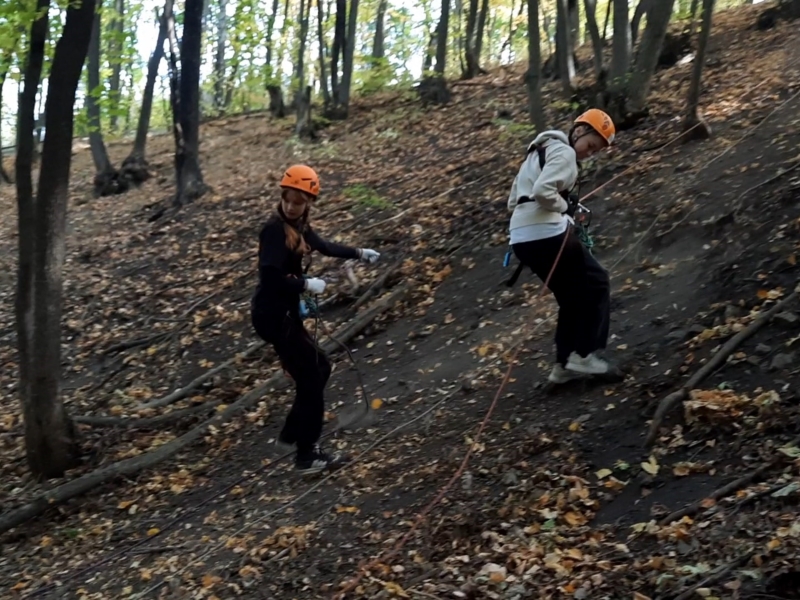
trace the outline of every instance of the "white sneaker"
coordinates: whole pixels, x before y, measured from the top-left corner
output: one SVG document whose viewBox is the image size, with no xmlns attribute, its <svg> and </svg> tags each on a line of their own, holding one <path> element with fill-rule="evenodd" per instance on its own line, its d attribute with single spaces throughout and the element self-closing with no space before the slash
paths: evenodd
<svg viewBox="0 0 800 600">
<path fill-rule="evenodd" d="M 563 365 L 556 363 L 548 377 L 548 381 L 555 384 L 562 384 L 580 378 L 579 374 L 575 372 L 571 372 L 563 367 Z"/>
<path fill-rule="evenodd" d="M 585 375 L 600 375 L 607 374 L 610 369 L 609 364 L 592 353 L 585 357 L 580 357 L 577 353 L 573 352 L 569 357 L 566 369 L 575 373 L 579 373 Z"/>
</svg>

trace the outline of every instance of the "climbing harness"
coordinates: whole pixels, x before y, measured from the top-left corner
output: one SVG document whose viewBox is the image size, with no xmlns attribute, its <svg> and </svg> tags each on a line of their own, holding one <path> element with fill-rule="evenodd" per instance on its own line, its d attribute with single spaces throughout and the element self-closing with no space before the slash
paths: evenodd
<svg viewBox="0 0 800 600">
<path fill-rule="evenodd" d="M 594 242 L 588 231 L 591 221 L 592 211 L 579 202 L 573 201 L 570 197 L 570 193 L 566 191 L 562 191 L 558 194 L 571 206 L 575 205 L 572 217 L 574 222 L 574 226 L 579 239 L 591 254 Z M 544 146 L 537 144 L 532 144 L 528 150 L 528 155 L 535 151 L 538 155 L 540 171 L 544 168 L 546 160 L 546 150 Z M 516 268 L 513 274 L 506 282 L 507 287 L 513 287 L 524 269 L 524 265 L 521 262 Z M 513 253 L 510 246 L 504 257 L 503 268 L 510 266 Z M 517 200 L 517 205 L 535 202 L 535 200 L 527 196 L 523 196 Z M 580 183 L 577 184 L 579 190 Z"/>
</svg>

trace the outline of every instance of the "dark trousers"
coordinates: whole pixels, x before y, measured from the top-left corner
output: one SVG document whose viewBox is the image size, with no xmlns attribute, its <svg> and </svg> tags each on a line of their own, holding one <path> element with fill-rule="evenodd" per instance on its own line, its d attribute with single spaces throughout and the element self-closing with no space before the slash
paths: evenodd
<svg viewBox="0 0 800 600">
<path fill-rule="evenodd" d="M 260 337 L 273 345 L 283 368 L 293 378 L 296 388 L 295 399 L 279 437 L 284 442 L 297 445 L 298 456 L 306 456 L 311 452 L 321 436 L 324 417 L 324 390 L 331 374 L 331 363 L 324 351 L 319 347 L 299 320 L 287 317 L 279 336 L 261 335 L 270 329 L 260 322 L 258 315 L 253 315 L 253 324 Z"/>
<path fill-rule="evenodd" d="M 558 322 L 555 337 L 558 363 L 565 365 L 572 351 L 584 357 L 593 352 L 606 348 L 609 333 L 610 311 L 610 287 L 608 274 L 580 241 L 571 226 L 565 234 L 545 239 L 513 245 L 514 254 L 544 282 L 549 274 L 566 234 L 568 238 L 548 286 L 555 296 L 559 306 Z"/>
</svg>

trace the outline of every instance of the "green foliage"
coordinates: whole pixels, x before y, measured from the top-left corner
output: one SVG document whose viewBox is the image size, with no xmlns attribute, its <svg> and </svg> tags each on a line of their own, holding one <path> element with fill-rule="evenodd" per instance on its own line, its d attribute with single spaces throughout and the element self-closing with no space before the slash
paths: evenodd
<svg viewBox="0 0 800 600">
<path fill-rule="evenodd" d="M 362 184 L 355 184 L 344 189 L 344 195 L 364 207 L 373 208 L 384 210 L 392 207 L 392 204 L 377 194 L 377 192 L 371 188 Z"/>
<path fill-rule="evenodd" d="M 384 58 L 375 59 L 371 57 L 367 60 L 368 68 L 361 74 L 359 89 L 363 95 L 369 95 L 384 90 L 394 79 L 395 74 L 393 68 L 388 59 Z"/>
<path fill-rule="evenodd" d="M 517 142 L 530 139 L 535 136 L 537 132 L 535 126 L 529 123 L 521 123 L 505 119 L 494 119 L 493 124 L 501 129 L 499 139 L 504 142 L 512 141 Z"/>
</svg>

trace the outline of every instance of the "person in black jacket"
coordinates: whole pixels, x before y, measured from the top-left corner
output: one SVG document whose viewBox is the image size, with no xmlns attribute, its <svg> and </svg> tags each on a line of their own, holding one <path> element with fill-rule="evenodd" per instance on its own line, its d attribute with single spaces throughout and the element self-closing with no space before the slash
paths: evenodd
<svg viewBox="0 0 800 600">
<path fill-rule="evenodd" d="M 319 179 L 314 170 L 304 165 L 295 165 L 286 170 L 280 184 L 282 190 L 281 199 L 276 212 L 261 229 L 259 240 L 259 280 L 251 305 L 252 324 L 259 337 L 274 347 L 284 369 L 295 380 L 296 397 L 278 439 L 278 445 L 285 448 L 296 447 L 295 469 L 304 473 L 314 473 L 343 464 L 347 459 L 323 452 L 319 445 L 324 417 L 324 390 L 331 373 L 331 362 L 305 328 L 300 313 L 300 300 L 303 293 L 322 294 L 327 286 L 323 279 L 304 277 L 303 258 L 317 251 L 327 256 L 373 263 L 379 259 L 379 253 L 370 249 L 358 249 L 326 241 L 314 232 L 309 223 L 310 210 L 320 191 Z"/>
</svg>

